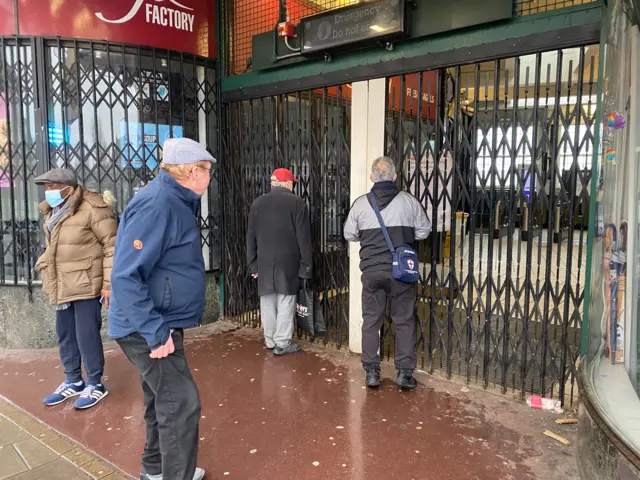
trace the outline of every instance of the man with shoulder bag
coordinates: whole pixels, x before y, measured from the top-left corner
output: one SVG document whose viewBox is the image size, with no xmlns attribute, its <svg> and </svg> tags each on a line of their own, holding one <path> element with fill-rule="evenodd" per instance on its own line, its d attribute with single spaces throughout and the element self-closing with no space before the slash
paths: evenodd
<svg viewBox="0 0 640 480">
<path fill-rule="evenodd" d="M 396 331 L 395 352 L 395 364 L 397 371 L 396 384 L 403 388 L 412 389 L 418 386 L 412 372 L 416 367 L 416 316 L 415 312 L 416 284 L 419 280 L 417 242 L 427 238 L 431 229 L 431 223 L 419 201 L 409 193 L 399 191 L 395 183 L 397 176 L 393 162 L 389 157 L 381 157 L 373 161 L 371 179 L 374 183 L 371 192 L 358 198 L 353 204 L 344 227 L 344 236 L 347 241 L 360 243 L 360 253 L 363 289 L 362 296 L 363 321 L 362 332 L 362 362 L 366 375 L 366 385 L 372 388 L 380 386 L 380 331 L 385 320 L 388 303 Z"/>
</svg>

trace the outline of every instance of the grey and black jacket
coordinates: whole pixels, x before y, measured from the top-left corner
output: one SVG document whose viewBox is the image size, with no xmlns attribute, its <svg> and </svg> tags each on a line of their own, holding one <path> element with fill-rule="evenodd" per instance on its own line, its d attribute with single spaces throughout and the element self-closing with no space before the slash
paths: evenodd
<svg viewBox="0 0 640 480">
<path fill-rule="evenodd" d="M 377 182 L 372 190 L 394 247 L 405 244 L 417 249 L 417 242 L 427 238 L 431 230 L 431 222 L 418 200 L 409 193 L 399 191 L 393 182 Z M 347 241 L 354 242 L 360 242 L 360 268 L 362 272 L 385 271 L 391 271 L 392 257 L 373 208 L 370 203 L 369 194 L 359 197 L 353 204 L 344 227 L 344 236 Z"/>
</svg>

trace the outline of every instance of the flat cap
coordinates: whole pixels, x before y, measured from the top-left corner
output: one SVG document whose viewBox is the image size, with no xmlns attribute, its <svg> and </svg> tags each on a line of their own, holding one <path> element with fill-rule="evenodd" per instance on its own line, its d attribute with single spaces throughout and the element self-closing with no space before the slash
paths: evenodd
<svg viewBox="0 0 640 480">
<path fill-rule="evenodd" d="M 40 176 L 35 179 L 35 185 L 55 184 L 59 184 L 73 187 L 77 187 L 78 184 L 76 176 L 74 172 L 68 169 L 62 168 L 56 168 Z"/>
<path fill-rule="evenodd" d="M 172 138 L 166 140 L 163 146 L 163 155 L 162 162 L 167 165 L 180 165 L 191 164 L 203 161 L 207 161 L 212 163 L 216 163 L 216 159 L 199 143 L 189 138 Z"/>
</svg>

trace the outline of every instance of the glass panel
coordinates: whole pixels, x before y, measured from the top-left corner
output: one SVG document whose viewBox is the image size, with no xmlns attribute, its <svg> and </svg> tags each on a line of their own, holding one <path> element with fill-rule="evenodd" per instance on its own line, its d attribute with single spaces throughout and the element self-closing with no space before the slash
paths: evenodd
<svg viewBox="0 0 640 480">
<path fill-rule="evenodd" d="M 585 381 L 591 402 L 614 431 L 636 452 L 640 452 L 640 421 L 637 414 L 640 404 L 637 391 L 637 336 L 638 304 L 632 300 L 637 297 L 640 266 L 639 261 L 628 263 L 640 250 L 638 223 L 638 185 L 639 168 L 636 149 L 638 91 L 637 74 L 631 67 L 637 68 L 638 44 L 637 28 L 633 27 L 624 1 L 611 0 L 608 5 L 604 25 L 606 37 L 601 107 L 602 122 L 600 127 L 601 141 L 597 180 L 594 189 L 597 193 L 593 245 L 591 260 L 591 283 L 589 317 L 589 334 L 585 364 Z M 632 267 L 631 275 L 627 274 L 628 265 Z"/>
</svg>

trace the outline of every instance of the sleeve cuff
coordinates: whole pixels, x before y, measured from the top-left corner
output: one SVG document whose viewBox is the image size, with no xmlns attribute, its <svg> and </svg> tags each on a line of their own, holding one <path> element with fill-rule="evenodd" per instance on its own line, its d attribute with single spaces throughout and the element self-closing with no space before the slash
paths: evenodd
<svg viewBox="0 0 640 480">
<path fill-rule="evenodd" d="M 155 345 L 150 345 L 150 347 L 152 351 L 157 349 L 165 345 L 168 340 L 170 336 L 170 329 L 169 329 L 165 327 L 165 330 L 162 335 L 159 343 Z"/>
</svg>

